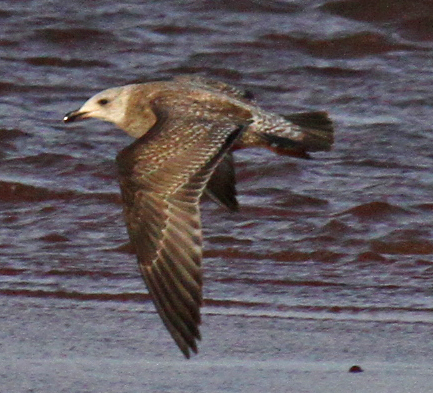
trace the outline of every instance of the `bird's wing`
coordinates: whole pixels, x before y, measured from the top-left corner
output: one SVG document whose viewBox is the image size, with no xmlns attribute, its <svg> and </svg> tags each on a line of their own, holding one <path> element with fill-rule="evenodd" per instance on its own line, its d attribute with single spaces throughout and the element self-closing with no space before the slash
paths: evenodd
<svg viewBox="0 0 433 393">
<path fill-rule="evenodd" d="M 200 340 L 200 306 L 202 302 L 202 275 L 201 270 L 202 248 L 202 240 L 199 205 L 199 200 L 213 171 L 241 133 L 244 127 L 226 123 L 202 121 L 195 119 L 173 119 L 160 113 L 158 122 L 149 133 L 120 152 L 117 158 L 126 221 L 130 238 L 137 254 L 139 267 L 159 314 L 168 330 L 184 355 L 188 358 L 191 350 L 197 352 L 196 340 Z M 171 143 L 178 138 L 177 149 L 172 149 Z"/>
<path fill-rule="evenodd" d="M 226 207 L 232 211 L 238 211 L 238 202 L 236 196 L 237 195 L 234 162 L 233 156 L 232 152 L 228 152 L 224 157 L 220 164 L 216 167 L 206 186 L 205 194 L 218 203 Z"/>
</svg>

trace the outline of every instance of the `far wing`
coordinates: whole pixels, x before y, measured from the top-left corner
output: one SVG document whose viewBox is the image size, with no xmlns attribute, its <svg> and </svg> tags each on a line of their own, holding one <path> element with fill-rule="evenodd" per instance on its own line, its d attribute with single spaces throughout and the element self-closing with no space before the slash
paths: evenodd
<svg viewBox="0 0 433 393">
<path fill-rule="evenodd" d="M 228 152 L 224 157 L 220 164 L 216 167 L 206 186 L 205 193 L 207 195 L 216 202 L 226 207 L 232 211 L 238 211 L 239 206 L 236 196 L 237 195 L 234 162 L 233 156 L 232 152 Z"/>
</svg>

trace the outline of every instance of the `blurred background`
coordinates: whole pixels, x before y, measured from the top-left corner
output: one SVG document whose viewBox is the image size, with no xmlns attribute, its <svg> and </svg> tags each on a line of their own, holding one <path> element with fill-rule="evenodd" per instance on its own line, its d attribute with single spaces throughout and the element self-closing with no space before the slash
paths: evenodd
<svg viewBox="0 0 433 393">
<path fill-rule="evenodd" d="M 433 119 L 433 3 L 428 0 L 388 0 L 198 1 L 97 1 L 3 0 L 0 5 L 0 296 L 2 362 L 0 380 L 8 391 L 80 392 L 149 391 L 278 391 L 290 385 L 294 391 L 334 391 L 353 382 L 347 370 L 355 363 L 390 372 L 367 381 L 357 391 L 382 391 L 375 382 L 399 391 L 425 392 L 421 381 L 432 379 L 417 366 L 433 362 L 431 335 L 433 331 L 433 173 L 432 127 Z M 252 91 L 261 107 L 279 113 L 326 110 L 335 123 L 334 151 L 315 154 L 312 160 L 293 159 L 254 149 L 235 153 L 240 211 L 233 214 L 207 200 L 203 204 L 205 296 L 203 335 L 199 357 L 185 363 L 155 312 L 131 254 L 122 215 L 115 161 L 116 153 L 133 140 L 111 125 L 93 120 L 65 127 L 61 122 L 64 114 L 81 106 L 92 94 L 110 87 L 165 78 L 182 74 L 200 74 Z M 406 372 L 419 382 L 416 389 L 407 374 L 403 382 L 398 377 Z"/>
</svg>

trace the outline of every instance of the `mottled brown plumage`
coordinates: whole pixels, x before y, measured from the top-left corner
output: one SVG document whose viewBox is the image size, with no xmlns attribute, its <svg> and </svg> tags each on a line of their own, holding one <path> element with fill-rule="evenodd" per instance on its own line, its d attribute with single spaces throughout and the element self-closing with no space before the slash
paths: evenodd
<svg viewBox="0 0 433 393">
<path fill-rule="evenodd" d="M 125 215 L 129 236 L 137 255 L 140 270 L 164 324 L 185 356 L 190 357 L 190 350 L 197 352 L 197 342 L 200 338 L 200 307 L 202 303 L 202 275 L 201 271 L 202 243 L 199 202 L 205 188 L 212 197 L 232 210 L 237 210 L 232 149 L 248 147 L 265 147 L 283 154 L 306 157 L 308 151 L 329 150 L 333 142 L 332 124 L 325 113 L 296 114 L 285 118 L 262 110 L 254 102 L 251 95 L 223 83 L 199 77 L 181 76 L 171 81 L 129 85 L 106 90 L 89 99 L 79 110 L 68 113 L 64 118 L 65 122 L 92 117 L 112 122 L 138 140 L 118 153 L 117 160 Z"/>
</svg>

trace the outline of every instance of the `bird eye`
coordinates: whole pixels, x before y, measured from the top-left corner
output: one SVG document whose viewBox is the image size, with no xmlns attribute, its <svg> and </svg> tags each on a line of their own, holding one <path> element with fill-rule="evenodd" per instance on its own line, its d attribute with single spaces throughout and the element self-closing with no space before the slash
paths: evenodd
<svg viewBox="0 0 433 393">
<path fill-rule="evenodd" d="M 99 105 L 103 106 L 107 104 L 108 104 L 109 101 L 106 99 L 100 99 L 98 102 Z"/>
</svg>

